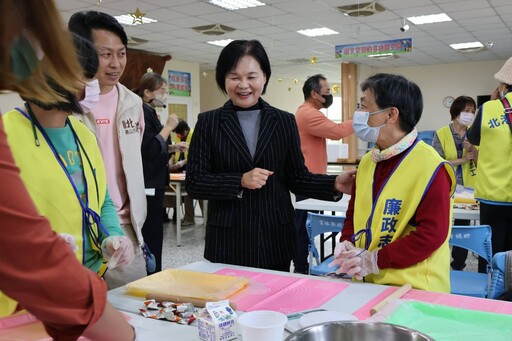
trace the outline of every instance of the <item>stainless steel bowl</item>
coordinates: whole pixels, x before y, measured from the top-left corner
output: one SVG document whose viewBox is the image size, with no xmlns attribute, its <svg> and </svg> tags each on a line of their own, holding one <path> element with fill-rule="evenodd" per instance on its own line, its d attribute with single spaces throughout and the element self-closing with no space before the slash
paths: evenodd
<svg viewBox="0 0 512 341">
<path fill-rule="evenodd" d="M 331 322 L 314 325 L 298 330 L 286 338 L 286 341 L 378 341 L 433 341 L 433 339 L 426 335 L 415 330 L 400 326 L 381 322 L 371 322 L 357 321 L 343 322 Z"/>
</svg>

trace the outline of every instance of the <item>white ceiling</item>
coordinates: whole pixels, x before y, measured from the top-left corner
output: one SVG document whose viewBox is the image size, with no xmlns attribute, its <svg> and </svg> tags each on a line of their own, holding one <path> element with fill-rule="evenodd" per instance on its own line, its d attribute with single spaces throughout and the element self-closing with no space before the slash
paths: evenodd
<svg viewBox="0 0 512 341">
<path fill-rule="evenodd" d="M 74 12 L 82 10 L 98 10 L 114 15 L 134 12 L 137 7 L 150 18 L 157 19 L 158 23 L 124 27 L 129 36 L 149 40 L 136 48 L 162 54 L 171 54 L 173 59 L 199 63 L 201 70 L 213 70 L 221 48 L 207 44 L 206 41 L 221 39 L 259 39 L 265 47 L 272 65 L 272 73 L 274 77 L 306 79 L 308 75 L 323 73 L 329 78 L 340 78 L 340 62 L 347 61 L 377 67 L 396 67 L 506 59 L 512 56 L 512 0 L 382 0 L 377 2 L 386 8 L 384 12 L 368 17 L 355 18 L 342 15 L 335 7 L 357 3 L 357 0 L 262 0 L 266 6 L 233 11 L 228 11 L 200 0 L 105 0 L 97 7 L 98 0 L 55 0 L 66 22 Z M 413 37 L 413 53 L 400 54 L 400 58 L 392 60 L 374 60 L 364 57 L 341 60 L 334 57 L 335 45 L 395 39 Z M 416 26 L 411 23 L 409 31 L 402 33 L 399 28 L 404 17 L 432 14 L 446 12 L 454 21 L 445 23 Z M 469 41 L 494 42 L 493 47 L 477 53 L 463 53 L 452 50 L 448 45 L 452 43 L 460 43 Z M 198 33 L 190 28 L 210 24 L 221 24 L 233 27 L 235 31 L 218 36 L 209 36 Z M 338 35 L 310 38 L 297 34 L 297 30 L 324 26 L 340 33 Z M 318 65 L 312 65 L 307 61 L 314 55 L 318 60 Z M 292 62 L 293 59 L 306 59 L 301 63 Z"/>
</svg>

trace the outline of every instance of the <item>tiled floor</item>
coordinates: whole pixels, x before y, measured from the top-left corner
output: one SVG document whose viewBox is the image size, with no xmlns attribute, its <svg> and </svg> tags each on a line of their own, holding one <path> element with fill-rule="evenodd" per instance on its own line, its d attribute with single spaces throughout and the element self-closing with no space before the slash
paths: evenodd
<svg viewBox="0 0 512 341">
<path fill-rule="evenodd" d="M 176 244 L 176 230 L 175 225 L 171 222 L 164 223 L 164 240 L 163 245 L 162 268 L 175 268 L 198 261 L 204 260 L 203 256 L 204 248 L 204 233 L 205 231 L 202 217 L 195 217 L 196 225 L 184 228 L 182 226 L 182 244 L 179 248 Z"/>
<path fill-rule="evenodd" d="M 203 254 L 204 250 L 204 240 L 205 228 L 203 224 L 203 218 L 196 216 L 196 226 L 188 227 L 182 233 L 182 245 L 177 248 L 176 241 L 176 234 L 175 225 L 171 222 L 164 223 L 164 240 L 162 266 L 164 269 L 169 268 L 176 268 L 191 263 L 204 260 Z M 477 271 L 477 258 L 471 252 L 468 256 L 466 263 L 467 265 L 465 269 L 467 271 Z"/>
</svg>

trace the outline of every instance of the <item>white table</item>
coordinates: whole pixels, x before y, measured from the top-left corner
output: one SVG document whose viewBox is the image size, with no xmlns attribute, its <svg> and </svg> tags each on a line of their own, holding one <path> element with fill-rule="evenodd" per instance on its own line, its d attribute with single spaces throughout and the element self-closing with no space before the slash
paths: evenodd
<svg viewBox="0 0 512 341">
<path fill-rule="evenodd" d="M 295 208 L 303 210 L 324 211 L 340 212 L 345 213 L 348 207 L 348 203 L 350 199 L 350 195 L 344 195 L 342 199 L 338 202 L 318 200 L 316 199 L 308 199 L 301 201 L 295 203 Z M 470 220 L 474 221 L 480 219 L 480 210 L 470 210 L 457 208 L 453 208 L 453 219 Z"/>
<path fill-rule="evenodd" d="M 138 310 L 144 307 L 143 302 L 144 298 L 127 295 L 123 286 L 108 292 L 108 301 L 116 308 L 127 314 L 131 319 L 131 323 L 137 327 L 138 341 L 161 340 L 199 341 L 197 326 L 180 325 L 175 323 L 155 320 L 142 317 Z M 323 281 L 345 281 L 349 286 L 324 304 L 319 308 L 347 313 L 354 313 L 389 288 L 388 286 L 365 283 L 358 283 L 345 280 L 320 277 L 313 278 Z M 225 268 L 229 268 L 296 277 L 311 277 L 304 275 L 288 273 L 259 269 L 202 261 L 186 265 L 184 269 L 208 273 L 212 273 Z M 504 307 L 510 313 L 512 303 L 508 302 L 488 300 L 463 296 L 449 295 L 454 296 L 459 307 L 479 306 L 484 305 L 492 307 L 491 311 L 504 313 Z M 447 295 L 425 292 L 426 296 L 433 295 Z M 236 311 L 239 315 L 244 312 Z M 290 334 L 286 331 L 285 337 Z"/>
<path fill-rule="evenodd" d="M 160 321 L 142 317 L 139 312 L 139 309 L 144 307 L 143 302 L 145 298 L 128 295 L 125 291 L 125 287 L 121 287 L 108 292 L 108 301 L 117 309 L 128 315 L 132 324 L 137 328 L 137 341 L 162 340 L 198 341 L 198 330 L 196 326 L 187 326 L 165 321 Z M 349 313 L 356 311 L 363 306 L 369 301 L 387 289 L 387 286 L 362 283 L 349 282 L 350 286 L 345 289 L 332 299 L 321 306 L 321 308 Z M 184 266 L 183 269 L 208 273 L 212 273 L 225 268 L 230 268 L 269 273 L 297 277 L 309 277 L 306 275 L 294 274 L 268 270 L 243 267 L 218 263 L 210 263 L 205 261 L 201 261 Z M 315 279 L 327 281 L 340 281 L 340 279 L 332 279 L 320 277 L 315 277 Z M 237 310 L 238 314 L 244 313 Z M 290 335 L 286 331 L 285 336 Z"/>
<path fill-rule="evenodd" d="M 187 191 L 186 193 L 181 186 L 185 184 L 185 180 L 172 180 L 168 183 L 174 188 L 174 192 L 166 192 L 168 194 L 176 196 L 176 245 L 181 247 L 181 233 L 194 229 L 196 226 L 192 225 L 192 226 L 184 230 L 181 229 L 181 195 L 187 195 Z M 208 201 L 203 199 L 203 208 L 204 226 L 206 226 L 207 219 L 208 215 Z"/>
<path fill-rule="evenodd" d="M 351 195 L 344 194 L 341 200 L 337 202 L 331 201 L 326 201 L 315 199 L 308 199 L 300 201 L 295 203 L 295 208 L 300 210 L 323 211 L 340 212 L 344 213 L 348 210 L 348 205 Z"/>
</svg>

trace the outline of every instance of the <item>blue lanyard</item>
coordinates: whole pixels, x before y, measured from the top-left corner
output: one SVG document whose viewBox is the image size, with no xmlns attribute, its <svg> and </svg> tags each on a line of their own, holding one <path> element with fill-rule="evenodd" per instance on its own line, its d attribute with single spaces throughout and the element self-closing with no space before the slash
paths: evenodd
<svg viewBox="0 0 512 341">
<path fill-rule="evenodd" d="M 32 112 L 28 104 L 25 104 L 28 114 L 19 108 L 15 108 L 19 112 L 35 125 L 46 141 L 57 161 L 66 175 L 73 189 L 82 210 L 82 228 L 83 244 L 82 249 L 84 250 L 83 255 L 83 264 L 85 260 L 85 243 L 86 233 L 88 230 L 92 241 L 101 253 L 101 241 L 100 234 L 95 232 L 93 226 L 95 223 L 106 236 L 110 235 L 101 222 L 100 216 L 93 210 L 89 207 L 88 186 L 85 171 L 83 172 L 84 190 L 85 197 L 83 200 L 74 182 L 66 167 L 63 163 L 51 140 Z M 89 158 L 68 118 L 65 123 L 68 124 L 71 130 L 83 165 L 82 151 L 88 162 L 93 174 L 96 183 L 96 175 Z M 97 197 L 99 203 L 99 194 L 97 189 L 98 199 Z"/>
</svg>

